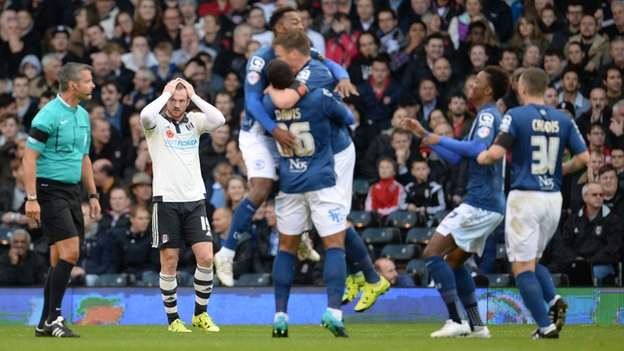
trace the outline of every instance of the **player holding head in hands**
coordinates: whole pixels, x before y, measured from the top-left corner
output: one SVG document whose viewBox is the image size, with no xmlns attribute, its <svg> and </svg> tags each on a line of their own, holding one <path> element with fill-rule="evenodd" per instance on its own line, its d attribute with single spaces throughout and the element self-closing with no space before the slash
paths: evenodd
<svg viewBox="0 0 624 351">
<path fill-rule="evenodd" d="M 35 330 L 35 336 L 75 337 L 79 336 L 66 326 L 61 313 L 61 304 L 72 269 L 79 259 L 80 237 L 84 235 L 84 228 L 80 200 L 81 194 L 80 181 L 89 195 L 90 216 L 95 219 L 99 217 L 101 211 L 93 175 L 92 165 L 89 155 L 91 130 L 88 112 L 78 103 L 90 99 L 95 85 L 93 81 L 92 68 L 88 65 L 70 62 L 63 66 L 59 73 L 59 94 L 39 111 L 33 120 L 23 160 L 24 180 L 26 195 L 25 211 L 27 216 L 41 225 L 43 232 L 50 244 L 50 267 L 44 286 L 44 301 L 41 319 Z"/>
<path fill-rule="evenodd" d="M 194 274 L 195 306 L 192 325 L 205 331 L 218 332 L 219 328 L 207 313 L 207 305 L 213 286 L 212 258 L 213 254 L 211 231 L 205 207 L 205 186 L 201 175 L 198 149 L 200 135 L 212 131 L 225 123 L 225 119 L 220 111 L 197 95 L 191 84 L 179 78 L 168 82 L 161 96 L 149 104 L 141 111 L 140 116 L 153 166 L 153 210 L 152 217 L 153 247 L 159 248 L 161 267 L 159 284 L 169 326 L 168 330 L 172 332 L 190 332 L 179 317 L 177 309 L 177 288 L 176 275 L 179 249 L 185 244 L 191 247 L 197 262 L 197 266 Z M 187 112 L 190 102 L 194 103 L 201 112 Z"/>
<path fill-rule="evenodd" d="M 548 84 L 548 77 L 543 70 L 536 68 L 529 68 L 520 76 L 517 91 L 523 105 L 512 109 L 504 116 L 500 127 L 501 131 L 493 145 L 479 155 L 477 160 L 481 164 L 492 164 L 503 157 L 509 149 L 512 155 L 511 176 L 511 189 L 508 196 L 505 217 L 505 228 L 507 255 L 512 265 L 512 271 L 524 302 L 539 326 L 532 335 L 535 339 L 559 337 L 559 333 L 564 324 L 567 306 L 561 297 L 556 294 L 550 273 L 546 267 L 539 264 L 539 259 L 556 230 L 560 219 L 562 204 L 561 186 L 563 174 L 571 173 L 581 169 L 589 162 L 589 153 L 575 122 L 565 114 L 544 104 L 544 93 Z M 570 150 L 573 158 L 562 166 L 562 157 L 566 148 Z"/>
<path fill-rule="evenodd" d="M 414 119 L 405 119 L 401 121 L 403 127 L 411 130 L 421 138 L 423 143 L 430 145 L 433 151 L 452 164 L 456 164 L 466 159 L 468 163 L 468 178 L 467 191 L 463 202 L 443 219 L 424 251 L 426 265 L 448 309 L 449 318 L 443 327 L 430 335 L 435 338 L 467 336 L 471 337 L 490 338 L 490 332 L 481 319 L 478 308 L 474 281 L 464 266 L 465 260 L 474 254 L 481 255 L 488 237 L 503 220 L 505 201 L 504 197 L 503 170 L 502 160 L 490 165 L 479 165 L 476 161 L 477 156 L 494 142 L 502 116 L 496 108 L 496 101 L 507 93 L 509 86 L 508 74 L 498 67 L 488 66 L 478 73 L 469 91 L 468 97 L 471 103 L 477 107 L 478 111 L 469 134 L 464 141 L 429 133 Z M 459 307 L 459 300 L 463 305 L 469 320 L 469 325 L 462 322 Z"/>
</svg>

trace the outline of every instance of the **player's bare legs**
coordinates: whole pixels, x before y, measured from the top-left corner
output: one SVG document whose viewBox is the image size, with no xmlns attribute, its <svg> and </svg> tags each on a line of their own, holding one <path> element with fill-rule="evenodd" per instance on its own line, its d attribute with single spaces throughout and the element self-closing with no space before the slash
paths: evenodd
<svg viewBox="0 0 624 351">
<path fill-rule="evenodd" d="M 444 260 L 444 256 L 452 251 L 457 247 L 451 234 L 446 236 L 436 232 L 426 247 L 423 254 L 428 271 L 435 282 L 438 290 L 448 310 L 449 318 L 442 328 L 432 333 L 430 337 L 456 337 L 468 335 L 471 331 L 469 325 L 462 321 L 459 306 L 459 297 L 455 279 L 455 275 L 448 263 Z"/>
<path fill-rule="evenodd" d="M 249 183 L 250 188 L 247 196 L 234 211 L 232 223 L 230 227 L 226 241 L 220 251 L 215 254 L 214 258 L 215 270 L 220 282 L 225 286 L 234 286 L 233 271 L 233 264 L 237 242 L 237 234 L 249 231 L 253 216 L 259 206 L 267 200 L 273 188 L 274 180 L 269 178 L 257 178 L 250 178 Z M 299 257 L 303 259 L 318 258 L 318 254 L 313 249 L 310 242 L 305 241 L 305 245 L 299 244 Z"/>
</svg>

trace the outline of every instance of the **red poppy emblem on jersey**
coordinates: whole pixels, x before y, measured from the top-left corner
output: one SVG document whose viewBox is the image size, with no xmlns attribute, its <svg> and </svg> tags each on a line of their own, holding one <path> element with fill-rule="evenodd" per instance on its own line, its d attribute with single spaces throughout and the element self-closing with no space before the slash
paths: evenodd
<svg viewBox="0 0 624 351">
<path fill-rule="evenodd" d="M 165 134 L 168 139 L 172 139 L 173 138 L 175 134 L 174 133 L 171 129 L 167 129 Z"/>
</svg>

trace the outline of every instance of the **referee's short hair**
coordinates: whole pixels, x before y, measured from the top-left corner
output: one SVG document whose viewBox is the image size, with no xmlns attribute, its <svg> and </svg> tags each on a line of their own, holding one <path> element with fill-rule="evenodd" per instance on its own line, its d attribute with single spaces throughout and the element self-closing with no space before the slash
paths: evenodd
<svg viewBox="0 0 624 351">
<path fill-rule="evenodd" d="M 509 75 L 501 68 L 497 66 L 487 66 L 482 70 L 487 74 L 488 80 L 488 84 L 492 90 L 493 94 L 493 99 L 496 101 L 506 95 L 508 91 L 510 83 Z"/>
<path fill-rule="evenodd" d="M 80 72 L 87 70 L 93 72 L 92 66 L 86 64 L 73 62 L 69 62 L 62 67 L 60 71 L 58 76 L 59 84 L 59 88 L 61 92 L 67 91 L 69 82 L 72 81 L 76 82 L 81 79 Z"/>
<path fill-rule="evenodd" d="M 520 77 L 520 79 L 527 88 L 527 93 L 531 96 L 538 97 L 542 97 L 549 84 L 549 79 L 547 75 L 544 70 L 537 68 L 529 68 L 524 71 Z"/>
</svg>

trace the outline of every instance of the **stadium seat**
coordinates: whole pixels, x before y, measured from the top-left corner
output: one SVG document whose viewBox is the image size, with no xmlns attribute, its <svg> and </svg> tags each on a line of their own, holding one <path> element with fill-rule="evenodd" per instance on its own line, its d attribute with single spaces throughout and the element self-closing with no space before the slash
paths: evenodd
<svg viewBox="0 0 624 351">
<path fill-rule="evenodd" d="M 416 281 L 417 285 L 422 286 L 427 286 L 429 283 L 429 274 L 423 259 L 413 259 L 408 262 L 406 269 L 406 273 L 416 278 L 417 277 Z"/>
<path fill-rule="evenodd" d="M 383 249 L 381 253 L 382 257 L 387 257 L 397 261 L 406 261 L 419 256 L 420 252 L 420 248 L 418 246 L 411 244 L 387 244 Z"/>
<path fill-rule="evenodd" d="M 568 287 L 570 284 L 569 279 L 567 275 L 563 273 L 555 273 L 551 274 L 553 282 L 556 288 L 557 287 Z"/>
<path fill-rule="evenodd" d="M 501 243 L 496 245 L 496 259 L 505 260 L 506 260 L 507 257 L 505 244 Z"/>
<path fill-rule="evenodd" d="M 355 210 L 349 214 L 349 219 L 353 224 L 356 229 L 363 229 L 370 226 L 373 226 L 376 218 L 376 214 L 372 212 Z"/>
<path fill-rule="evenodd" d="M 386 227 L 384 228 L 368 228 L 363 231 L 361 235 L 363 240 L 368 244 L 383 244 L 390 243 L 395 241 L 399 241 L 400 237 L 400 231 L 396 228 Z"/>
<path fill-rule="evenodd" d="M 250 274 L 242 274 L 239 278 L 235 283 L 236 286 L 247 286 L 256 287 L 269 286 L 271 283 L 271 274 L 267 273 L 252 273 Z"/>
<path fill-rule="evenodd" d="M 431 226 L 437 226 L 446 216 L 451 211 L 442 211 L 435 213 L 433 216 Z"/>
<path fill-rule="evenodd" d="M 494 288 L 502 288 L 511 286 L 511 283 L 512 279 L 510 274 L 490 274 L 486 275 L 489 281 L 489 287 Z"/>
<path fill-rule="evenodd" d="M 370 185 L 368 180 L 364 179 L 354 179 L 353 184 L 353 190 L 352 190 L 354 195 L 363 196 L 367 196 L 369 189 Z"/>
<path fill-rule="evenodd" d="M 410 229 L 407 234 L 406 243 L 427 245 L 432 236 L 436 229 L 431 228 L 421 227 L 415 227 Z"/>
<path fill-rule="evenodd" d="M 416 213 L 408 211 L 395 211 L 389 215 L 386 219 L 386 226 L 396 227 L 402 229 L 409 229 L 415 226 L 417 222 L 418 218 Z"/>
<path fill-rule="evenodd" d="M 101 274 L 103 275 L 98 275 L 96 279 L 89 285 L 95 287 L 123 287 L 127 285 L 128 280 L 128 276 L 125 274 Z"/>
</svg>

